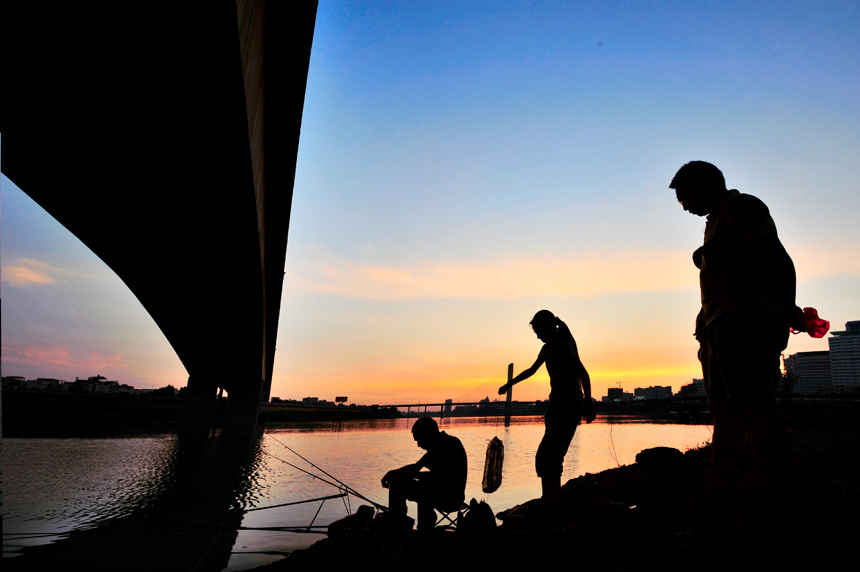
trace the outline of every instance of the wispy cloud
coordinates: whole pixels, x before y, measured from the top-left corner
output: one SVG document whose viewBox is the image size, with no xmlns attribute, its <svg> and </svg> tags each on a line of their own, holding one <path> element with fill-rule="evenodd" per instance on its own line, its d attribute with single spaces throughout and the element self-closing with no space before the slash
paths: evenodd
<svg viewBox="0 0 860 572">
<path fill-rule="evenodd" d="M 2 268 L 2 281 L 13 287 L 24 287 L 32 285 L 42 285 L 54 283 L 56 280 L 52 275 L 57 273 L 57 269 L 46 263 L 32 259 L 20 259 L 11 265 L 4 265 Z"/>
<path fill-rule="evenodd" d="M 53 375 L 53 372 L 61 372 L 60 375 L 94 375 L 99 372 L 122 371 L 127 368 L 129 360 L 124 354 L 120 353 L 109 354 L 92 351 L 75 349 L 70 346 L 47 343 L 43 344 L 12 344 L 4 344 L 2 348 L 4 369 L 8 370 L 18 368 L 35 371 L 39 375 Z"/>
<path fill-rule="evenodd" d="M 303 291 L 354 298 L 393 300 L 455 298 L 490 298 L 494 299 L 557 296 L 591 297 L 611 293 L 655 292 L 695 288 L 698 282 L 697 271 L 691 262 L 691 252 L 684 250 L 666 250 L 644 251 L 629 250 L 604 253 L 595 252 L 566 256 L 505 256 L 492 260 L 443 262 L 427 261 L 401 265 L 369 264 L 354 263 L 328 253 L 318 253 L 314 262 L 294 266 L 288 273 L 289 279 Z M 853 245 L 806 245 L 792 250 L 801 281 L 841 274 L 860 274 L 860 247 Z"/>
<path fill-rule="evenodd" d="M 640 292 L 682 289 L 696 283 L 696 271 L 691 262 L 689 251 L 674 251 L 594 253 L 565 257 L 543 257 L 507 256 L 493 261 L 423 262 L 399 266 L 387 265 L 358 264 L 327 257 L 292 272 L 290 278 L 305 291 L 349 297 L 388 300 L 443 298 L 512 298 L 550 296 L 593 296 L 613 292 Z"/>
<path fill-rule="evenodd" d="M 120 280 L 111 269 L 99 261 L 84 267 L 78 266 L 71 267 L 66 261 L 61 262 L 60 266 L 32 258 L 20 258 L 9 264 L 2 264 L 2 281 L 11 286 L 18 287 L 37 286 L 57 283 L 71 279 L 102 282 L 116 282 Z"/>
</svg>

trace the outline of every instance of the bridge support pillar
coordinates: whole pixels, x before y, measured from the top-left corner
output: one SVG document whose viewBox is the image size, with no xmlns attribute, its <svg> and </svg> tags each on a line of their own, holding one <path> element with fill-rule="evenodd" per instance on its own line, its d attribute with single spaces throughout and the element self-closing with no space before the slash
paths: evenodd
<svg viewBox="0 0 860 572">
<path fill-rule="evenodd" d="M 222 434 L 233 438 L 252 438 L 258 435 L 258 421 L 262 400 L 263 379 L 242 383 L 228 389 L 228 400 L 229 416 Z"/>
<path fill-rule="evenodd" d="M 204 438 L 208 437 L 214 414 L 216 402 L 216 388 L 214 384 L 208 383 L 205 378 L 190 376 L 188 380 L 183 406 L 179 429 L 179 433 L 182 437 Z"/>
</svg>

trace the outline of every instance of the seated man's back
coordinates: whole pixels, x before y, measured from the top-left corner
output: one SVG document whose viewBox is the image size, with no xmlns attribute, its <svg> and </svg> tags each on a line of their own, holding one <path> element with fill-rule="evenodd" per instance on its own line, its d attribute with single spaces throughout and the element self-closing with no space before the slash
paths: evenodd
<svg viewBox="0 0 860 572">
<path fill-rule="evenodd" d="M 406 499 L 418 502 L 418 529 L 432 528 L 435 523 L 435 508 L 448 512 L 457 510 L 464 500 L 468 466 L 466 452 L 459 439 L 439 430 L 436 421 L 429 417 L 418 419 L 412 428 L 413 437 L 419 447 L 427 451 L 417 463 L 390 471 L 382 478 L 382 486 L 389 489 L 389 508 L 393 517 L 406 519 Z"/>
<path fill-rule="evenodd" d="M 465 489 L 467 478 L 467 458 L 465 450 L 461 442 L 458 438 L 441 431 L 435 441 L 431 444 L 418 464 L 428 469 L 426 478 L 432 483 L 438 496 L 434 500 L 434 507 L 448 510 L 452 508 L 456 509 L 465 500 Z M 419 473 L 421 480 L 424 473 Z"/>
</svg>

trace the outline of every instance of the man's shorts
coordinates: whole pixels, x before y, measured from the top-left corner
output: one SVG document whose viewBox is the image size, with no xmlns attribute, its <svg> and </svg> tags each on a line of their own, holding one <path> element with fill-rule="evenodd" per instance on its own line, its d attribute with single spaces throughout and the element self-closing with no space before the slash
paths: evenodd
<svg viewBox="0 0 860 572">
<path fill-rule="evenodd" d="M 464 501 L 464 491 L 451 490 L 441 486 L 433 478 L 427 478 L 428 472 L 421 472 L 419 478 L 402 481 L 397 484 L 402 487 L 403 493 L 406 499 L 420 503 L 427 503 L 432 507 L 447 511 L 458 508 Z"/>
<path fill-rule="evenodd" d="M 787 345 L 789 333 L 788 321 L 784 316 L 773 314 L 752 314 L 730 313 L 718 317 L 708 325 L 707 384 L 709 404 L 715 400 L 739 400 L 752 404 L 764 405 L 774 401 L 781 377 L 780 355 Z"/>
</svg>

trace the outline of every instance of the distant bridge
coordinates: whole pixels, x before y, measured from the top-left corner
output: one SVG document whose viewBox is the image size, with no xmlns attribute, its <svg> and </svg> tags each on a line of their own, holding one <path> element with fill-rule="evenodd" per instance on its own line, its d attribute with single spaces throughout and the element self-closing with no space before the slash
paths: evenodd
<svg viewBox="0 0 860 572">
<path fill-rule="evenodd" d="M 380 408 L 389 408 L 406 409 L 407 417 L 410 417 L 413 409 L 415 410 L 416 416 L 436 416 L 437 412 L 440 418 L 447 416 L 460 416 L 453 410 L 457 407 L 464 406 L 477 406 L 477 411 L 491 416 L 495 415 L 504 416 L 508 411 L 512 413 L 527 407 L 534 407 L 539 401 L 511 401 L 509 404 L 504 401 L 479 401 L 477 402 L 437 403 L 413 403 L 386 405 L 379 405 Z M 450 411 L 445 411 L 448 406 L 452 407 Z"/>
</svg>

